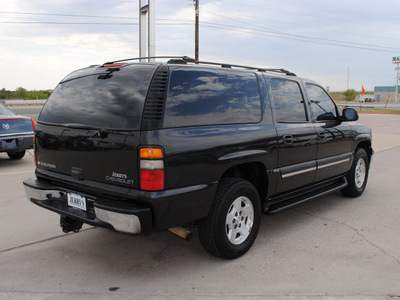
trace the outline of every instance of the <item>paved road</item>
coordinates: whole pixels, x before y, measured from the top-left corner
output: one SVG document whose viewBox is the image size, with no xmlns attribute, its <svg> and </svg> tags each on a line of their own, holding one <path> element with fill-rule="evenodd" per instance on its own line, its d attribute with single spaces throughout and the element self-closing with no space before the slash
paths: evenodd
<svg viewBox="0 0 400 300">
<path fill-rule="evenodd" d="M 15 113 L 21 115 L 26 116 L 32 118 L 37 118 L 42 108 L 42 106 L 40 105 L 33 105 L 29 106 L 13 106 L 7 107 Z"/>
<path fill-rule="evenodd" d="M 57 216 L 26 201 L 21 181 L 34 175 L 33 157 L 30 151 L 21 161 L 10 161 L 5 154 L 0 154 L 0 299 L 220 299 L 368 299 L 396 299 L 400 294 L 400 206 L 399 202 L 400 188 L 400 115 L 361 115 L 361 120 L 373 127 L 375 152 L 367 189 L 363 196 L 356 199 L 347 199 L 337 193 L 301 205 L 273 216 L 264 215 L 258 237 L 252 249 L 245 256 L 233 261 L 220 260 L 209 255 L 202 249 L 195 230 L 193 241 L 185 242 L 168 232 L 158 233 L 144 237 L 137 237 L 86 226 L 80 233 L 64 235 L 59 227 Z"/>
</svg>

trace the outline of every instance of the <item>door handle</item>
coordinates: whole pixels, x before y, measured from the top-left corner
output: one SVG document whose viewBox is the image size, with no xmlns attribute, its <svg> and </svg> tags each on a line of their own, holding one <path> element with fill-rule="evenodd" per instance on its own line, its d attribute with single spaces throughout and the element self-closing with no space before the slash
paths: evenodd
<svg viewBox="0 0 400 300">
<path fill-rule="evenodd" d="M 292 144 L 293 142 L 293 136 L 291 135 L 284 135 L 283 138 L 283 143 L 286 144 Z"/>
<path fill-rule="evenodd" d="M 319 139 L 325 139 L 326 137 L 325 132 L 320 132 L 318 133 Z"/>
</svg>

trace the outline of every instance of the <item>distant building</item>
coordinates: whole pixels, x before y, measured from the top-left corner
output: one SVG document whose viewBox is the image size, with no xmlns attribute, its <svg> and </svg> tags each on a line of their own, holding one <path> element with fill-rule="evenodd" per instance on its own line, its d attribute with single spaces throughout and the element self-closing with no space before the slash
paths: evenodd
<svg viewBox="0 0 400 300">
<path fill-rule="evenodd" d="M 374 88 L 374 93 L 375 99 L 376 101 L 385 102 L 394 102 L 395 100 L 395 95 L 396 87 L 394 86 L 377 86 L 375 87 Z M 400 99 L 400 97 L 397 98 Z"/>
</svg>

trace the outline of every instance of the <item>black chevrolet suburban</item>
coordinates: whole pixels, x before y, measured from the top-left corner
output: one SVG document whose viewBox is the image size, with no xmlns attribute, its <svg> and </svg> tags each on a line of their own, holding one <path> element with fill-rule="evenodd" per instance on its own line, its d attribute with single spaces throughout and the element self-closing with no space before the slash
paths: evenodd
<svg viewBox="0 0 400 300">
<path fill-rule="evenodd" d="M 273 213 L 339 189 L 344 196 L 356 197 L 361 195 L 366 187 L 370 162 L 373 151 L 371 145 L 371 129 L 357 122 L 358 113 L 350 108 L 340 111 L 328 93 L 318 83 L 298 77 L 285 69 L 267 69 L 199 61 L 186 57 L 165 58 L 168 62 L 142 62 L 135 59 L 115 61 L 78 70 L 70 74 L 60 82 L 44 106 L 39 116 L 35 133 L 36 178 L 24 180 L 26 196 L 35 204 L 59 214 L 63 232 L 79 231 L 83 223 L 132 234 L 143 234 L 170 229 L 175 232 L 197 225 L 200 242 L 208 252 L 218 257 L 230 259 L 241 256 L 249 250 L 256 238 L 263 212 Z"/>
</svg>

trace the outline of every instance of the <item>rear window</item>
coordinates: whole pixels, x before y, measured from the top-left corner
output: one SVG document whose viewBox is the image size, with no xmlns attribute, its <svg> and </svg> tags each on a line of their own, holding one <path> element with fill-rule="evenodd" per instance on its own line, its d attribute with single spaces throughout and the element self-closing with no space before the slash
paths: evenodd
<svg viewBox="0 0 400 300">
<path fill-rule="evenodd" d="M 277 122 L 307 122 L 307 117 L 303 96 L 298 82 L 281 79 L 271 79 L 271 93 L 274 103 L 276 118 Z"/>
<path fill-rule="evenodd" d="M 107 75 L 104 69 L 104 74 L 99 75 L 99 69 L 94 70 L 97 74 L 89 75 L 60 83 L 49 98 L 42 111 L 39 117 L 39 122 L 43 122 L 55 124 L 79 124 L 101 128 L 122 129 L 139 129 L 145 98 L 151 79 L 156 67 L 153 65 L 130 65 L 122 68 Z"/>
<path fill-rule="evenodd" d="M 9 110 L 4 106 L 0 104 L 0 115 L 6 116 L 10 116 L 15 115 L 14 113 Z"/>
<path fill-rule="evenodd" d="M 169 87 L 164 117 L 164 128 L 173 127 L 222 124 L 249 123 L 258 123 L 261 119 L 261 103 L 257 78 L 255 74 L 251 73 L 244 73 L 221 71 L 217 70 L 213 71 L 208 70 L 176 69 L 171 72 Z"/>
</svg>

